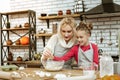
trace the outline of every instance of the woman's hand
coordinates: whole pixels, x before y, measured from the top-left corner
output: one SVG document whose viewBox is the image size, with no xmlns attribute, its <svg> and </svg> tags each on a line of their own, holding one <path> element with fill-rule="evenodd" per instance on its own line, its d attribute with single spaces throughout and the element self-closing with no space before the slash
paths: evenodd
<svg viewBox="0 0 120 80">
<path fill-rule="evenodd" d="M 43 55 L 43 60 L 52 59 L 54 58 L 53 53 L 49 50 L 51 49 L 46 49 L 43 53 L 42 57 Z"/>
</svg>

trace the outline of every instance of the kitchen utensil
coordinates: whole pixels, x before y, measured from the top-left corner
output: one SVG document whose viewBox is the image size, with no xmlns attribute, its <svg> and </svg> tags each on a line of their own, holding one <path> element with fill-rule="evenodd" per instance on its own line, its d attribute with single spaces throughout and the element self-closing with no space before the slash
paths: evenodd
<svg viewBox="0 0 120 80">
<path fill-rule="evenodd" d="M 96 32 L 95 34 L 96 44 L 97 42 L 97 36 L 98 32 Z"/>
<path fill-rule="evenodd" d="M 116 34 L 116 39 L 115 46 L 118 47 L 118 30 Z"/>
<path fill-rule="evenodd" d="M 98 51 L 99 55 L 102 55 L 103 51 L 104 50 L 100 49 Z"/>
<path fill-rule="evenodd" d="M 45 65 L 44 66 L 45 70 L 50 71 L 59 71 L 63 68 L 64 62 L 65 61 L 57 61 L 51 60 L 47 60 Z"/>
<path fill-rule="evenodd" d="M 102 43 L 104 38 L 103 39 L 102 31 L 100 31 L 101 34 L 100 43 Z"/>
<path fill-rule="evenodd" d="M 111 36 L 111 34 L 112 36 L 111 31 L 109 31 L 109 35 L 110 39 L 108 43 L 109 47 L 110 46 L 112 45 Z"/>
<path fill-rule="evenodd" d="M 0 71 L 0 79 L 3 80 L 13 80 L 12 76 L 10 75 L 13 73 L 8 72 Z"/>
</svg>

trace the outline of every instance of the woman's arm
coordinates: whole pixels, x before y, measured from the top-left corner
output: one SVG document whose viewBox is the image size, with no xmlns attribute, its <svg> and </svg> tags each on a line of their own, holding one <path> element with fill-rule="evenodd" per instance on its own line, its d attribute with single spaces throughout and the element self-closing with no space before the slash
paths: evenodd
<svg viewBox="0 0 120 80">
<path fill-rule="evenodd" d="M 43 51 L 43 53 L 41 57 L 41 62 L 48 59 L 50 57 L 48 56 L 52 56 L 50 55 L 54 53 L 54 48 L 57 42 L 57 35 L 53 35 L 49 40 Z"/>
<path fill-rule="evenodd" d="M 47 50 L 49 49 L 53 54 L 54 52 L 55 46 L 58 40 L 57 39 L 57 34 L 56 34 L 52 36 L 48 41 L 43 51 L 43 53 Z"/>
</svg>

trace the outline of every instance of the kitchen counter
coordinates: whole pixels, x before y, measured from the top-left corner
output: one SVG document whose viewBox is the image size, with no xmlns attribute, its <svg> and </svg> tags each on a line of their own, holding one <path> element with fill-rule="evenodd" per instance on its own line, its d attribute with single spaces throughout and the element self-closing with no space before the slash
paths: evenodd
<svg viewBox="0 0 120 80">
<path fill-rule="evenodd" d="M 36 68 L 26 68 L 22 70 L 13 71 L 19 73 L 21 77 L 20 79 L 12 79 L 15 80 L 57 80 L 54 78 L 56 74 L 65 74 L 67 76 L 72 76 L 70 77 L 77 76 L 82 76 L 83 74 L 82 75 L 82 70 L 75 70 L 71 69 L 73 70 L 69 69 L 65 69 L 58 71 L 51 72 L 49 71 L 44 70 L 46 69 Z M 43 73 L 47 75 L 45 75 L 43 77 Z M 97 73 L 96 75 L 98 75 Z"/>
</svg>

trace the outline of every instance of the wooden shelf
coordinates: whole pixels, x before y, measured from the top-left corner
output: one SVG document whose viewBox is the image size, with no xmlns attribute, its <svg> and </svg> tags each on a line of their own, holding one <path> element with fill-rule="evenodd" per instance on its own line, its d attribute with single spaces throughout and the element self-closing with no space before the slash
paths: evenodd
<svg viewBox="0 0 120 80">
<path fill-rule="evenodd" d="M 13 28 L 1 29 L 3 31 L 8 31 L 19 30 L 28 30 L 30 28 L 28 27 L 24 28 Z"/>
<path fill-rule="evenodd" d="M 58 16 L 60 15 L 56 16 L 50 16 L 40 17 L 42 16 L 38 17 L 38 19 L 42 20 L 53 19 L 61 19 L 65 17 L 71 17 L 75 18 L 80 17 L 80 14 L 72 14 L 70 15 L 62 15 Z"/>
<path fill-rule="evenodd" d="M 34 12 L 33 10 L 22 10 L 24 11 L 19 11 L 7 12 L 2 13 L 5 14 L 10 14 L 8 15 L 20 14 L 28 13 L 29 11 Z"/>
<path fill-rule="evenodd" d="M 45 46 L 45 37 L 49 37 L 53 35 L 53 33 L 45 33 L 43 34 L 35 34 L 36 37 L 42 37 L 43 42 L 43 46 Z"/>
<path fill-rule="evenodd" d="M 46 33 L 42 34 L 35 34 L 35 36 L 40 37 L 44 37 L 42 36 L 49 37 L 53 35 L 53 33 L 52 33 Z"/>
<path fill-rule="evenodd" d="M 29 45 L 3 45 L 3 47 L 29 47 Z"/>
<path fill-rule="evenodd" d="M 36 67 L 40 68 L 41 65 L 42 67 L 42 62 L 41 64 L 40 60 L 28 61 L 19 61 L 13 60 L 15 61 L 4 61 L 4 63 L 13 64 L 17 65 L 19 68 L 22 64 L 22 66 L 33 68 L 37 68 Z"/>
<path fill-rule="evenodd" d="M 32 60 L 30 61 L 25 61 L 25 63 L 30 65 L 30 64 L 34 65 L 35 64 L 41 64 L 40 60 Z"/>
<path fill-rule="evenodd" d="M 13 60 L 15 61 L 4 61 L 4 63 L 12 63 L 10 64 L 14 63 L 25 64 L 41 64 L 39 60 L 29 61 L 19 61 Z"/>
<path fill-rule="evenodd" d="M 25 64 L 25 61 L 4 61 L 4 63 L 6 63 L 15 64 L 13 63 L 18 64 L 18 63 L 21 64 Z"/>
</svg>

